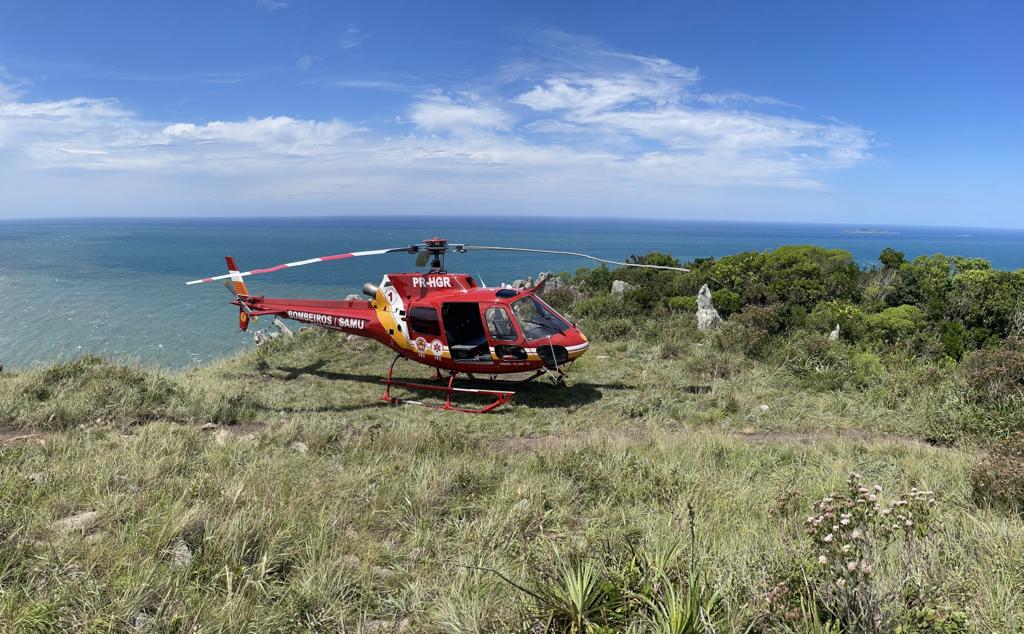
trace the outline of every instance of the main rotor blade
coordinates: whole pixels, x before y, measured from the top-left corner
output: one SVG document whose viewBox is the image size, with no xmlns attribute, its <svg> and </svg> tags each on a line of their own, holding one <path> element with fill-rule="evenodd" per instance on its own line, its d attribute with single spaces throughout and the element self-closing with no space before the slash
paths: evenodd
<svg viewBox="0 0 1024 634">
<path fill-rule="evenodd" d="M 502 251 L 549 254 L 579 257 L 603 263 L 627 267 L 648 268 L 666 270 L 672 270 L 684 272 L 690 272 L 685 268 L 616 261 L 581 253 L 564 251 L 525 248 L 511 247 L 489 246 L 458 245 L 461 251 L 477 250 L 480 251 Z"/>
<path fill-rule="evenodd" d="M 367 251 L 354 252 L 325 256 L 294 262 L 282 264 L 276 266 L 237 273 L 230 273 L 186 282 L 187 285 L 192 285 L 211 282 L 230 278 L 234 275 L 242 277 L 270 273 L 289 268 L 322 262 L 366 256 L 380 255 L 399 252 L 408 252 L 416 246 L 409 246 Z"/>
</svg>

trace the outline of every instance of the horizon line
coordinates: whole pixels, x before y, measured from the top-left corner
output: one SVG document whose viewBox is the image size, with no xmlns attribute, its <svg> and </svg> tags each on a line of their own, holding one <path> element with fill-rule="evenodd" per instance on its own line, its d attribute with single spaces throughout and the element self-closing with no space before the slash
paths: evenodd
<svg viewBox="0 0 1024 634">
<path fill-rule="evenodd" d="M 660 216 L 637 216 L 626 218 L 620 216 L 602 215 L 547 214 L 533 213 L 510 213 L 486 215 L 483 220 L 523 217 L 546 218 L 561 220 L 609 220 L 625 222 L 642 221 L 659 221 L 681 223 L 718 223 L 723 224 L 825 226 L 863 228 L 910 228 L 999 230 L 1024 231 L 1024 226 L 965 225 L 880 223 L 874 222 L 856 223 L 831 221 L 762 220 L 709 219 L 705 218 L 676 218 Z M 88 221 L 92 220 L 113 221 L 218 221 L 263 220 L 318 220 L 351 218 L 356 219 L 405 218 L 422 219 L 423 215 L 410 212 L 394 214 L 313 214 L 291 215 L 264 214 L 254 215 L 192 216 L 185 215 L 123 216 L 116 215 L 54 216 L 35 217 L 25 216 L 0 217 L 0 223 L 9 222 Z M 429 214 L 435 218 L 480 221 L 481 217 L 468 214 L 449 213 Z"/>
</svg>

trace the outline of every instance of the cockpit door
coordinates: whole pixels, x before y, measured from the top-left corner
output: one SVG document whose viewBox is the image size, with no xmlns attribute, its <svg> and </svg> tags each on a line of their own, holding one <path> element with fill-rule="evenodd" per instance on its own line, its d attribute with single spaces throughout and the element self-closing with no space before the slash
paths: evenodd
<svg viewBox="0 0 1024 634">
<path fill-rule="evenodd" d="M 520 336 L 506 309 L 502 306 L 489 306 L 484 311 L 484 318 L 487 328 L 488 338 L 495 351 L 495 355 L 499 361 L 512 361 L 527 360 L 526 350 L 519 344 Z"/>
</svg>

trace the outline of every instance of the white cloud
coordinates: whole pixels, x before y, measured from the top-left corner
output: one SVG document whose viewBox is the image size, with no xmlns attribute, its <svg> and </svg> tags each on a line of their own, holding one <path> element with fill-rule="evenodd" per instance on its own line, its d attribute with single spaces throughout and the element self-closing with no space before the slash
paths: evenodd
<svg viewBox="0 0 1024 634">
<path fill-rule="evenodd" d="M 296 67 L 301 70 L 305 71 L 310 69 L 313 65 L 315 63 L 322 59 L 319 57 L 308 54 L 304 55 L 300 56 L 296 62 Z"/>
<path fill-rule="evenodd" d="M 381 113 L 380 121 L 403 115 L 398 125 L 375 123 L 373 128 L 339 119 L 300 119 L 286 116 L 210 121 L 158 121 L 133 111 L 116 99 L 76 98 L 34 102 L 11 88 L 10 75 L 0 74 L 0 215 L 14 203 L 37 207 L 62 196 L 109 197 L 109 205 L 145 205 L 127 196 L 179 198 L 203 202 L 212 196 L 256 204 L 285 201 L 297 205 L 356 205 L 362 212 L 404 204 L 500 205 L 507 209 L 543 207 L 554 210 L 628 208 L 643 204 L 670 210 L 681 201 L 707 197 L 710 190 L 826 190 L 824 176 L 831 170 L 849 168 L 870 158 L 871 136 L 856 125 L 804 116 L 783 116 L 776 100 L 737 93 L 702 93 L 699 71 L 666 60 L 610 51 L 585 38 L 564 42 L 555 38 L 555 47 L 539 60 L 520 60 L 501 69 L 501 81 L 421 94 L 399 110 Z M 342 87 L 408 89 L 389 82 L 337 80 Z"/>
<path fill-rule="evenodd" d="M 297 120 L 289 117 L 279 116 L 233 122 L 214 121 L 203 125 L 188 123 L 178 123 L 167 126 L 162 131 L 164 136 L 171 140 L 219 141 L 252 144 L 260 146 L 281 148 L 286 147 L 299 149 L 329 146 L 352 134 L 357 129 L 345 123 L 335 120 L 323 122 L 308 120 Z"/>
<path fill-rule="evenodd" d="M 287 0 L 257 0 L 257 4 L 270 11 L 274 11 L 284 9 L 288 7 L 288 3 Z"/>
<path fill-rule="evenodd" d="M 484 104 L 457 102 L 445 95 L 436 95 L 422 99 L 414 104 L 410 113 L 410 119 L 419 127 L 430 132 L 445 131 L 465 134 L 486 130 L 508 130 L 512 123 L 512 118 L 499 108 Z"/>
<path fill-rule="evenodd" d="M 360 45 L 366 36 L 361 31 L 359 28 L 353 25 L 350 25 L 338 36 L 337 41 L 338 47 L 344 50 L 352 49 Z"/>
</svg>

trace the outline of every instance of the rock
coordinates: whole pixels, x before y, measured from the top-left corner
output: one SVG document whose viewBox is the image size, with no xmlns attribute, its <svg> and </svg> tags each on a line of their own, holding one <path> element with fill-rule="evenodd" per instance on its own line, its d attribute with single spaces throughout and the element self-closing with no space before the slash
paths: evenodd
<svg viewBox="0 0 1024 634">
<path fill-rule="evenodd" d="M 214 440 L 216 444 L 221 445 L 226 445 L 230 439 L 231 433 L 226 429 L 220 429 L 214 436 Z"/>
<path fill-rule="evenodd" d="M 518 279 L 512 282 L 511 287 L 515 289 L 519 289 L 526 288 L 527 284 L 528 284 L 528 280 Z"/>
<path fill-rule="evenodd" d="M 184 568 L 189 566 L 193 558 L 193 553 L 187 544 L 182 539 L 178 539 L 175 543 L 168 551 L 171 556 L 173 565 L 179 568 Z"/>
<path fill-rule="evenodd" d="M 347 554 L 340 559 L 342 564 L 353 568 L 357 568 L 361 565 L 361 561 L 357 555 L 351 554 Z"/>
<path fill-rule="evenodd" d="M 620 280 L 613 280 L 611 288 L 611 295 L 622 295 L 632 289 L 632 285 L 624 281 Z"/>
<path fill-rule="evenodd" d="M 40 485 L 45 484 L 47 479 L 44 473 L 32 473 L 27 475 L 27 479 L 31 484 L 36 485 Z"/>
<path fill-rule="evenodd" d="M 305 454 L 308 452 L 308 448 L 306 444 L 300 441 L 294 441 L 290 446 L 291 449 L 301 454 Z"/>
<path fill-rule="evenodd" d="M 407 616 L 399 622 L 397 626 L 397 632 L 401 634 L 405 632 L 411 631 L 412 625 L 411 621 Z"/>
<path fill-rule="evenodd" d="M 210 431 L 218 429 L 219 425 L 209 422 L 207 422 L 200 426 L 200 431 Z"/>
<path fill-rule="evenodd" d="M 84 511 L 58 520 L 51 524 L 51 529 L 63 533 L 71 533 L 75 532 L 84 533 L 95 524 L 98 513 L 94 511 Z"/>
<path fill-rule="evenodd" d="M 763 404 L 759 406 L 759 409 L 764 412 L 765 412 L 769 411 L 770 407 L 766 404 Z"/>
<path fill-rule="evenodd" d="M 838 322 L 835 327 L 831 332 L 828 337 L 829 341 L 838 341 L 840 334 L 840 327 Z"/>
<path fill-rule="evenodd" d="M 132 629 L 136 631 L 148 631 L 156 624 L 153 616 L 139 612 L 132 621 Z"/>
<path fill-rule="evenodd" d="M 698 330 L 702 332 L 708 332 L 714 330 L 721 324 L 722 320 L 718 312 L 714 307 L 712 301 L 712 295 L 708 286 L 704 284 L 699 291 L 697 299 L 698 308 L 696 313 L 697 325 Z"/>
<path fill-rule="evenodd" d="M 398 571 L 388 568 L 380 566 L 371 566 L 371 572 L 375 577 L 379 577 L 383 579 L 390 578 L 395 576 L 400 573 Z"/>
</svg>

